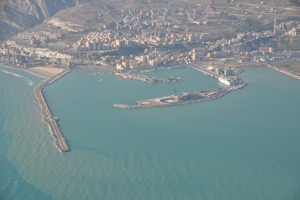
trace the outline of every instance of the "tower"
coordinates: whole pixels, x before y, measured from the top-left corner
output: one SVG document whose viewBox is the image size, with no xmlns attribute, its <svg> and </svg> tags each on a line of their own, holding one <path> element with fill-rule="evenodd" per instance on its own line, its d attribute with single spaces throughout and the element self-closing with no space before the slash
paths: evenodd
<svg viewBox="0 0 300 200">
<path fill-rule="evenodd" d="M 10 50 L 8 46 L 7 48 L 7 60 L 10 65 Z"/>
</svg>

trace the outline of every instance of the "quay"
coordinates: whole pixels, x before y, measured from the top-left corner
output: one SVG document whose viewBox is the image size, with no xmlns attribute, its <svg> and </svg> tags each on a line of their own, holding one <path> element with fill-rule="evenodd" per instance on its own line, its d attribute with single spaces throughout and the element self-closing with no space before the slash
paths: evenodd
<svg viewBox="0 0 300 200">
<path fill-rule="evenodd" d="M 43 88 L 48 85 L 51 84 L 56 81 L 70 72 L 72 70 L 68 68 L 59 74 L 45 81 L 38 85 L 35 89 L 35 93 L 41 107 L 43 116 L 43 120 L 47 122 L 49 124 L 52 135 L 54 137 L 55 143 L 58 148 L 61 152 L 69 152 L 70 150 L 61 131 L 57 122 L 57 118 L 53 116 L 48 106 L 47 102 L 43 93 Z"/>
<path fill-rule="evenodd" d="M 193 69 L 201 72 L 207 75 L 211 75 L 210 76 L 218 79 L 220 76 L 220 75 L 209 70 L 203 69 L 205 68 L 196 67 L 192 67 Z"/>
<path fill-rule="evenodd" d="M 139 75 L 126 73 L 116 72 L 115 71 L 114 75 L 122 77 L 128 79 L 132 79 L 141 81 L 151 83 L 165 83 L 176 82 L 180 82 L 181 80 L 181 78 L 179 77 L 171 77 L 163 79 L 155 78 L 150 78 L 146 76 Z"/>
</svg>

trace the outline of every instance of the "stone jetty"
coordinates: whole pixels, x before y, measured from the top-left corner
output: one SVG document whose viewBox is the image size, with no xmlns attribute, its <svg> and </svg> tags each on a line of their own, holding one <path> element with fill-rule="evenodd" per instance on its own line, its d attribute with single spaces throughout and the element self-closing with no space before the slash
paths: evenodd
<svg viewBox="0 0 300 200">
<path fill-rule="evenodd" d="M 48 85 L 51 84 L 56 81 L 70 72 L 72 70 L 68 68 L 59 74 L 45 81 L 38 85 L 35 89 L 35 93 L 41 107 L 43 116 L 43 120 L 47 122 L 49 124 L 52 135 L 54 137 L 56 145 L 61 152 L 66 152 L 70 151 L 70 150 L 65 140 L 57 122 L 57 118 L 53 116 L 48 106 L 47 102 L 43 93 L 43 88 Z"/>
</svg>

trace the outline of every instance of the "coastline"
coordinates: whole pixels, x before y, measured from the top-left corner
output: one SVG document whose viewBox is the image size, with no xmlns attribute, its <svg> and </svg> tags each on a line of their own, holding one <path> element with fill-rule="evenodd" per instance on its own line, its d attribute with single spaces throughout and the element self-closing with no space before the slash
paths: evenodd
<svg viewBox="0 0 300 200">
<path fill-rule="evenodd" d="M 54 141 L 56 146 L 59 150 L 61 152 L 69 152 L 70 150 L 64 137 L 59 127 L 58 122 L 58 118 L 54 116 L 51 112 L 50 108 L 46 99 L 43 92 L 44 87 L 55 82 L 72 71 L 72 69 L 71 68 L 67 68 L 63 69 L 64 68 L 51 67 L 37 66 L 29 68 L 26 68 L 14 65 L 4 63 L 0 63 L 8 67 L 14 68 L 27 71 L 27 72 L 43 78 L 44 80 L 36 86 L 34 90 L 35 94 L 36 97 L 40 105 L 43 117 L 42 116 L 43 121 L 47 122 L 49 125 L 51 134 L 54 138 Z"/>
<path fill-rule="evenodd" d="M 265 63 L 266 66 L 276 71 L 280 72 L 289 76 L 296 79 L 300 80 L 300 75 L 299 75 L 296 73 L 287 69 L 280 68 L 275 66 L 268 63 Z"/>
<path fill-rule="evenodd" d="M 35 67 L 26 68 L 26 70 L 39 74 L 43 76 L 52 77 L 57 75 L 63 72 L 66 69 L 61 68 L 53 67 L 35 66 Z"/>
<path fill-rule="evenodd" d="M 0 62 L 0 64 L 19 69 L 23 69 L 30 72 L 35 73 L 41 76 L 52 77 L 57 75 L 63 71 L 64 70 L 63 68 L 44 66 L 37 66 L 26 68 L 11 64 L 3 62 Z M 287 75 L 293 78 L 300 80 L 300 75 L 297 73 L 293 71 L 284 68 L 280 68 L 273 65 L 269 63 L 262 63 L 250 62 L 248 63 L 239 63 L 240 66 L 245 67 L 267 67 L 279 72 Z M 100 69 L 98 68 L 110 70 L 113 72 L 115 70 L 107 66 L 86 65 L 78 65 L 73 67 L 73 68 L 84 69 Z M 183 65 L 178 65 L 174 64 L 166 67 L 157 68 L 157 70 L 164 69 L 184 68 L 194 66 L 185 64 Z M 154 69 L 150 69 L 149 71 L 156 70 Z"/>
<path fill-rule="evenodd" d="M 67 74 L 71 72 L 71 68 L 63 68 L 43 66 L 38 66 L 27 68 L 19 67 L 21 66 L 8 65 L 4 63 L 0 63 L 11 67 L 20 69 L 43 76 L 48 78 L 35 87 L 35 93 L 41 107 L 43 116 L 43 120 L 49 124 L 51 133 L 54 138 L 55 143 L 58 149 L 62 152 L 66 152 L 70 151 L 70 150 L 61 131 L 57 122 L 58 118 L 54 117 L 50 110 L 50 109 L 43 93 L 44 87 L 48 85 L 53 83 Z M 245 87 L 247 83 L 244 83 L 243 86 L 227 91 L 213 98 L 209 98 L 197 99 L 192 100 L 183 102 L 179 102 L 172 104 L 160 104 L 144 105 L 140 102 L 146 101 L 144 100 L 137 101 L 137 105 L 114 104 L 113 107 L 120 108 L 140 108 L 159 107 L 192 103 L 203 101 L 211 100 L 219 98 L 231 91 Z M 290 76 L 299 80 L 300 80 L 300 76 L 294 73 L 287 70 L 281 69 L 272 65 L 268 63 L 244 63 L 239 66 L 246 67 L 268 67 L 272 69 Z M 164 69 L 169 69 L 190 67 L 194 69 L 203 73 L 210 73 L 204 69 L 200 69 L 192 66 L 186 65 L 183 66 L 177 65 L 174 66 L 170 66 L 167 68 L 161 68 Z M 73 68 L 88 69 L 98 69 L 102 67 L 92 66 L 77 66 Z M 216 74 L 211 74 L 211 76 L 217 78 Z M 163 96 L 159 98 L 164 98 Z M 105 69 L 109 69 L 108 67 Z"/>
<path fill-rule="evenodd" d="M 17 65 L 9 64 L 11 63 L 0 62 L 0 64 L 4 65 L 4 66 L 13 68 L 27 71 L 28 72 L 41 77 L 46 78 L 52 77 L 57 75 L 65 70 L 67 68 L 63 68 L 55 66 L 45 66 L 41 65 L 29 67 L 24 67 Z"/>
<path fill-rule="evenodd" d="M 244 62 L 243 67 L 267 67 L 276 71 L 297 79 L 300 80 L 300 74 L 296 72 L 283 68 L 278 67 L 273 65 L 270 63 L 245 63 Z"/>
</svg>

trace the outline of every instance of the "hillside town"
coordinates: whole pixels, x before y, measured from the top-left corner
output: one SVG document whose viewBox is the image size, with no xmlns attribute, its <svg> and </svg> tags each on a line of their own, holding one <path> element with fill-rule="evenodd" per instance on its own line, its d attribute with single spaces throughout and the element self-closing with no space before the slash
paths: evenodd
<svg viewBox="0 0 300 200">
<path fill-rule="evenodd" d="M 0 47 L 0 62 L 27 68 L 34 66 L 59 66 L 63 67 L 81 65 L 109 66 L 121 71 L 135 69 L 144 69 L 171 66 L 181 64 L 221 63 L 271 62 L 276 60 L 293 59 L 300 59 L 300 18 L 289 18 L 278 20 L 275 15 L 269 28 L 262 27 L 249 13 L 244 14 L 249 16 L 242 20 L 235 16 L 241 11 L 229 14 L 222 12 L 212 0 L 207 6 L 187 4 L 183 7 L 177 7 L 142 9 L 121 9 L 116 20 L 105 23 L 98 30 L 82 31 L 81 36 L 75 41 L 70 42 L 70 38 L 75 31 L 63 26 L 48 24 L 44 30 L 27 30 L 3 42 Z M 215 31 L 208 32 L 206 27 L 217 29 L 220 25 L 241 27 L 240 31 L 235 34 Z M 285 10 L 268 9 L 268 13 L 281 13 Z"/>
</svg>

